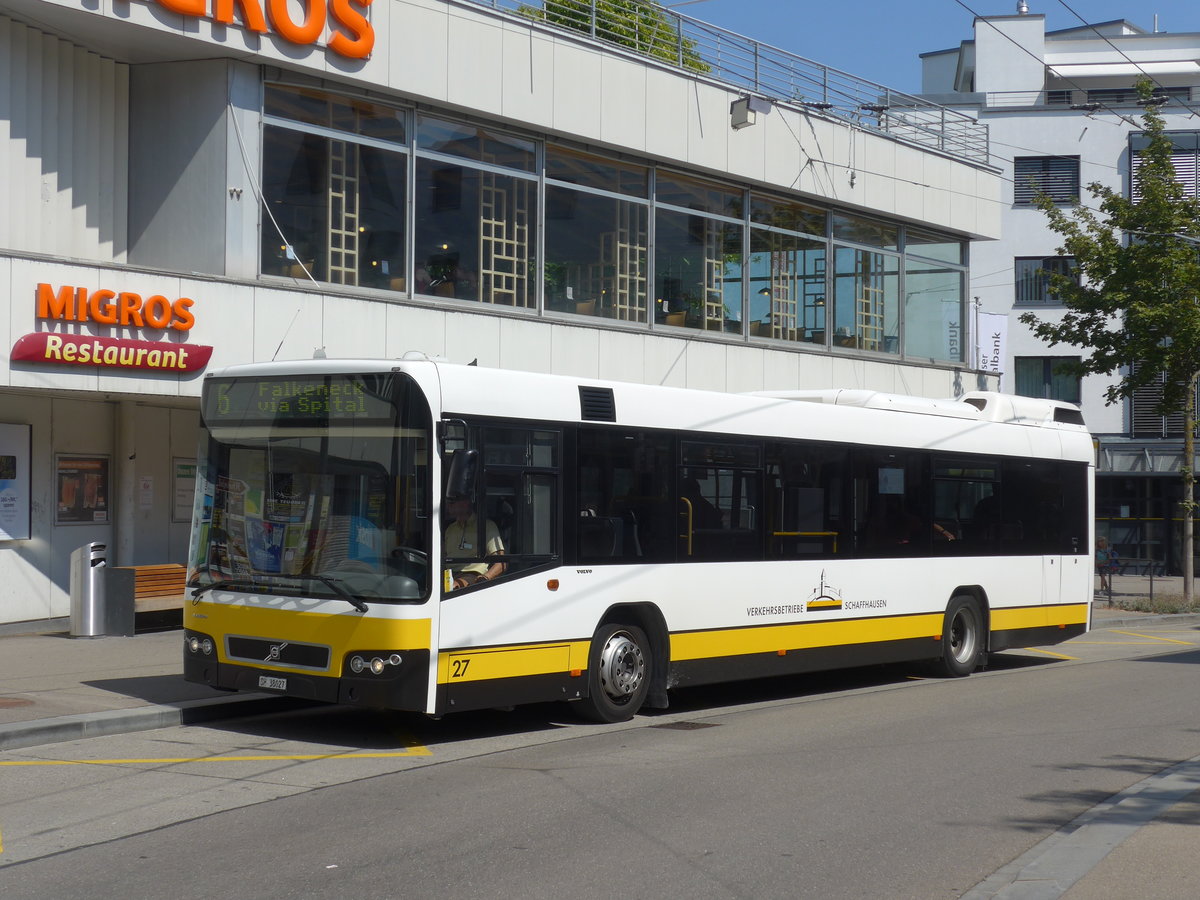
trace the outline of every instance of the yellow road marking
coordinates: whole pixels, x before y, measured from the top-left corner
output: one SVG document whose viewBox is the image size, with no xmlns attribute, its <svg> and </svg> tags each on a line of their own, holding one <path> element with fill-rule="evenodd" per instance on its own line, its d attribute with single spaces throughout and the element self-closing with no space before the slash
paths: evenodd
<svg viewBox="0 0 1200 900">
<path fill-rule="evenodd" d="M 1122 634 L 1134 637 L 1144 638 L 1151 641 L 1158 641 L 1186 645 L 1191 645 L 1195 642 L 1178 640 L 1172 638 L 1168 638 L 1117 630 L 1113 629 L 1115 633 Z"/>
<path fill-rule="evenodd" d="M 0 761 L 0 766 L 37 766 L 169 764 L 208 763 L 301 761 L 375 759 L 432 756 L 432 751 L 421 745 L 414 745 L 403 751 L 363 753 L 308 754 L 198 757 L 101 759 L 89 760 L 54 760 Z"/>
<path fill-rule="evenodd" d="M 1027 652 L 1031 652 L 1042 653 L 1046 655 L 1066 660 L 1077 660 L 1078 658 L 1059 653 L 1038 648 L 1027 647 L 1022 649 Z"/>
</svg>

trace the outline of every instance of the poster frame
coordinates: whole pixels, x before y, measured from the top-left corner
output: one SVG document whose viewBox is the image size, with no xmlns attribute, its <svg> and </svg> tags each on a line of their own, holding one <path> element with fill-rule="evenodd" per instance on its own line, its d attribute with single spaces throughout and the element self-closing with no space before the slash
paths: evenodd
<svg viewBox="0 0 1200 900">
<path fill-rule="evenodd" d="M 23 423 L 0 423 L 0 541 L 31 540 L 31 503 L 32 425 Z M 3 477 L 8 471 L 11 464 L 12 477 Z"/>
<path fill-rule="evenodd" d="M 112 525 L 111 508 L 111 456 L 107 454 L 61 453 L 55 455 L 55 526 L 96 525 Z M 63 500 L 66 495 L 66 477 L 76 475 L 79 468 L 94 469 L 97 477 L 90 490 L 86 484 L 77 484 L 74 489 L 82 494 L 84 504 L 90 491 L 93 499 L 100 497 L 100 504 L 94 507 L 72 503 L 69 512 L 64 512 L 65 506 Z M 86 513 L 87 508 L 92 510 L 90 518 Z"/>
</svg>

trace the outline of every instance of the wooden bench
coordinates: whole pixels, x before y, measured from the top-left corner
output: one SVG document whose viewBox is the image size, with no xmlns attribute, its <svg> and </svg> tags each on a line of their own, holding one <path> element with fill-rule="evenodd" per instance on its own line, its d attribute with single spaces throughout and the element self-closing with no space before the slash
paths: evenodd
<svg viewBox="0 0 1200 900">
<path fill-rule="evenodd" d="M 178 564 L 160 564 L 124 567 L 132 570 L 134 574 L 134 600 L 135 612 L 146 612 L 170 609 L 182 609 L 185 593 L 186 568 Z"/>
</svg>

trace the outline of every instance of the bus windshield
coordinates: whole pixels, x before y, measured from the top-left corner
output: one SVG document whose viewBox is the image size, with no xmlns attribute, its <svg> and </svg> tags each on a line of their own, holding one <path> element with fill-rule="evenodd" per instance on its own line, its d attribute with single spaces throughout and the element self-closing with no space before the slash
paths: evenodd
<svg viewBox="0 0 1200 900">
<path fill-rule="evenodd" d="M 409 377 L 397 372 L 215 379 L 206 382 L 202 404 L 202 433 L 192 536 L 190 587 L 204 589 L 227 587 L 244 592 L 344 600 L 361 609 L 363 602 L 421 602 L 429 598 L 431 582 L 429 560 L 431 535 L 429 475 L 432 418 L 423 395 Z"/>
</svg>

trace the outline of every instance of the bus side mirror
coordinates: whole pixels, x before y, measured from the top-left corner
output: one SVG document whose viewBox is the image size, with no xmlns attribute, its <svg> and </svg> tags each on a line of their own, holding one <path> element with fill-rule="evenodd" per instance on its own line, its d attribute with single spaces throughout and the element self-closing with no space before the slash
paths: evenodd
<svg viewBox="0 0 1200 900">
<path fill-rule="evenodd" d="M 472 449 L 457 449 L 452 452 L 449 463 L 445 494 L 447 498 L 460 497 L 473 498 L 478 466 L 478 450 Z"/>
</svg>

